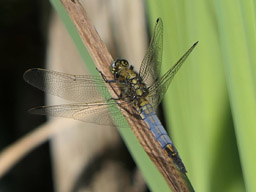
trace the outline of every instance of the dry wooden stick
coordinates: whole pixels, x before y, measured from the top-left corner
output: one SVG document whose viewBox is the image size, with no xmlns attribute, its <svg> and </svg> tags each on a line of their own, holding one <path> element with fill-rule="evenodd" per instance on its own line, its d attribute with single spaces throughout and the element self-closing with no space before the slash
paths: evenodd
<svg viewBox="0 0 256 192">
<path fill-rule="evenodd" d="M 124 114 L 129 124 L 142 146 L 156 166 L 164 177 L 166 181 L 170 187 L 174 192 L 179 192 L 194 191 L 188 180 L 186 176 L 181 173 L 177 168 L 173 161 L 167 154 L 160 146 L 158 142 L 148 128 L 144 121 L 138 119 L 130 115 Z M 109 66 L 113 59 L 107 49 L 94 27 L 90 22 L 84 9 L 81 5 L 78 0 L 60 0 L 63 5 L 68 13 L 71 19 L 75 25 L 84 45 L 86 46 L 97 68 L 101 71 L 107 76 L 111 76 L 112 75 L 109 70 Z M 108 89 L 114 98 L 116 96 L 112 89 Z M 131 106 L 127 106 L 128 111 L 132 111 L 134 110 Z"/>
<path fill-rule="evenodd" d="M 0 178 L 4 176 L 9 169 L 11 168 L 21 159 L 27 154 L 43 143 L 56 134 L 57 134 L 62 131 L 63 131 L 63 126 L 64 126 L 68 127 L 70 123 L 65 123 L 67 124 L 63 125 L 62 120 L 54 120 L 39 126 L 39 127 L 20 139 L 16 141 L 16 142 L 2 150 L 0 154 Z M 60 127 L 55 125 L 60 124 Z"/>
</svg>

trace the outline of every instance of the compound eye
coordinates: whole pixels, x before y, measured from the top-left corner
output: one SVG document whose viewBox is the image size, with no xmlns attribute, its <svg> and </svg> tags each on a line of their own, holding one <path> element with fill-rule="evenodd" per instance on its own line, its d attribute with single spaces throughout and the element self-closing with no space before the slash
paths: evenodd
<svg viewBox="0 0 256 192">
<path fill-rule="evenodd" d="M 123 59 L 121 60 L 122 66 L 128 67 L 129 65 L 128 61 Z"/>
</svg>

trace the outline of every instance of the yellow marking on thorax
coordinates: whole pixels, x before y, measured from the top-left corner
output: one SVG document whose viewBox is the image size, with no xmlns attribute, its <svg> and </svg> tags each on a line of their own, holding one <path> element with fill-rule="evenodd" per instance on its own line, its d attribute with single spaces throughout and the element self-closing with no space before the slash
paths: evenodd
<svg viewBox="0 0 256 192">
<path fill-rule="evenodd" d="M 136 73 L 130 69 L 125 69 L 127 70 L 120 70 L 120 74 L 119 72 L 120 76 L 122 76 L 127 79 L 132 79 L 136 77 Z"/>
<path fill-rule="evenodd" d="M 140 102 L 140 107 L 146 106 L 146 105 L 150 103 L 145 99 L 141 99 Z M 145 109 L 149 109 L 147 108 L 145 107 Z"/>
<path fill-rule="evenodd" d="M 134 78 L 133 80 L 132 78 L 132 83 L 135 84 L 139 83 L 138 82 L 136 78 Z"/>
<path fill-rule="evenodd" d="M 143 95 L 143 91 L 140 89 L 136 89 L 136 95 L 141 96 Z"/>
</svg>

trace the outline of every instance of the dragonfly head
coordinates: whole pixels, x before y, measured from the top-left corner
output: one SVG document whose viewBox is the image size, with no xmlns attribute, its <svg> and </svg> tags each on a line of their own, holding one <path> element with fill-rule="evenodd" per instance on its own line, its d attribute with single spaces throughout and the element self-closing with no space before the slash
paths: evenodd
<svg viewBox="0 0 256 192">
<path fill-rule="evenodd" d="M 128 61 L 124 59 L 117 59 L 111 63 L 110 68 L 111 73 L 114 74 L 117 72 L 119 72 L 119 71 L 124 69 L 128 69 L 129 65 Z"/>
</svg>

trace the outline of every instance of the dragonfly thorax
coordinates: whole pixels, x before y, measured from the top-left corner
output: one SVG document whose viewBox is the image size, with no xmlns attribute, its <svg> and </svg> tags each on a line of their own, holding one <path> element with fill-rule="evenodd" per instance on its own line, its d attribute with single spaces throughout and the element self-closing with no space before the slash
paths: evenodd
<svg viewBox="0 0 256 192">
<path fill-rule="evenodd" d="M 115 81 L 120 89 L 121 91 L 121 99 L 122 99 L 129 102 L 133 102 L 136 108 L 140 108 L 141 107 L 141 103 L 146 101 L 146 97 L 147 97 L 149 92 L 147 87 L 139 75 L 139 74 L 134 71 L 132 66 L 130 66 L 127 60 L 121 59 L 117 59 L 111 64 L 110 69 L 112 73 L 114 76 Z"/>
</svg>

